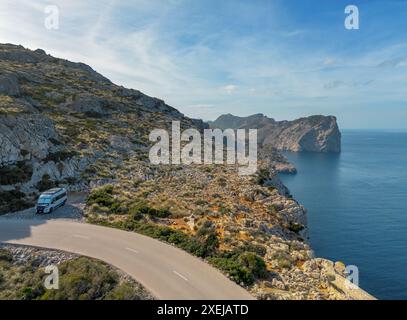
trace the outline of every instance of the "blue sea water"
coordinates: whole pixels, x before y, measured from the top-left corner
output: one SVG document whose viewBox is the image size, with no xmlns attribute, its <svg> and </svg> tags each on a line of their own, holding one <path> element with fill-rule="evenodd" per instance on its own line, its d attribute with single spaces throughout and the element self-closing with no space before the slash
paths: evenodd
<svg viewBox="0 0 407 320">
<path fill-rule="evenodd" d="M 407 132 L 347 130 L 342 134 L 342 154 L 301 153 L 286 153 L 287 158 L 297 166 L 298 175 L 281 175 L 282 180 L 294 196 L 307 209 L 311 244 L 317 256 L 343 262 L 348 265 L 355 265 L 359 268 L 360 286 L 379 299 L 407 299 Z"/>
</svg>

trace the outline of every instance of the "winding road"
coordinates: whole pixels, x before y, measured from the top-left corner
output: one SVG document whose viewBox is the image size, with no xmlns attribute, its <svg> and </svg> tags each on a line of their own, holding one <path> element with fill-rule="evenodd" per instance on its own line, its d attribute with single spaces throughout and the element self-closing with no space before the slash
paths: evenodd
<svg viewBox="0 0 407 320">
<path fill-rule="evenodd" d="M 66 251 L 99 259 L 111 264 L 124 271 L 147 288 L 156 298 L 173 300 L 184 299 L 210 299 L 219 300 L 224 299 L 239 300 L 254 299 L 247 291 L 234 283 L 214 268 L 197 258 L 179 249 L 151 238 L 134 233 L 69 220 L 57 219 L 50 220 L 30 219 L 9 219 L 0 219 L 0 242 L 35 246 Z"/>
</svg>

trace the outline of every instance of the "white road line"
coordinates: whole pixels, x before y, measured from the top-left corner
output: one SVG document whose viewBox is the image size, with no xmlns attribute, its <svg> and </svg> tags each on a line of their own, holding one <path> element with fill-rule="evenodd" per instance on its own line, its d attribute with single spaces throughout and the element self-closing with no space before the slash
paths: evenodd
<svg viewBox="0 0 407 320">
<path fill-rule="evenodd" d="M 136 250 L 131 248 L 126 247 L 125 249 L 134 253 L 138 254 L 140 252 Z"/>
<path fill-rule="evenodd" d="M 186 281 L 188 281 L 188 279 L 176 271 L 175 270 L 172 272 L 181 278 Z"/>
<path fill-rule="evenodd" d="M 79 234 L 73 234 L 72 236 L 77 238 L 86 239 L 90 239 L 90 237 Z"/>
</svg>

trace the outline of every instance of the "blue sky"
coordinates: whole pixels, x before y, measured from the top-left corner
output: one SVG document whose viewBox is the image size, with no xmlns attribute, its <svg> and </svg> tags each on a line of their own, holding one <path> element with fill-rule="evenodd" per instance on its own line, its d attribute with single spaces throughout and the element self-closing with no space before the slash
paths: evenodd
<svg viewBox="0 0 407 320">
<path fill-rule="evenodd" d="M 254 0 L 221 0 L 194 0 L 82 1 L 2 0 L 0 4 L 0 41 L 21 44 L 32 49 L 41 48 L 56 56 L 87 63 L 116 83 L 159 97 L 191 117 L 213 119 L 226 112 L 244 116 L 260 112 L 277 119 L 290 119 L 313 114 L 337 115 L 341 128 L 407 128 L 407 1 L 401 0 L 318 0 Z M 60 29 L 47 31 L 44 26 L 44 7 L 50 4 L 56 4 L 60 10 Z M 360 12 L 360 29 L 349 31 L 344 28 L 345 7 L 350 4 L 357 5 Z"/>
</svg>

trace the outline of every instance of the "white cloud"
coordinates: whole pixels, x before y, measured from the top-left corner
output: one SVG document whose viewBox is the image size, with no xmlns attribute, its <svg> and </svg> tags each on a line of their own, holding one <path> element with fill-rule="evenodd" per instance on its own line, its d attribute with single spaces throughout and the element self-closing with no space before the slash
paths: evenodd
<svg viewBox="0 0 407 320">
<path fill-rule="evenodd" d="M 72 1 L 52 0 L 59 7 L 61 13 L 59 30 L 46 30 L 44 26 L 44 8 L 50 1 L 12 0 L 1 0 L 0 5 L 0 41 L 21 44 L 32 49 L 42 48 L 52 55 L 86 63 L 116 83 L 138 89 L 148 94 L 162 98 L 189 116 L 211 118 L 229 112 L 244 114 L 262 112 L 272 115 L 276 111 L 285 116 L 301 105 L 311 113 L 324 108 L 349 104 L 354 100 L 364 104 L 395 99 L 407 99 L 401 88 L 407 85 L 406 63 L 401 58 L 407 45 L 395 45 L 354 57 L 338 52 L 331 52 L 323 43 L 317 47 L 304 47 L 299 44 L 289 45 L 292 37 L 303 38 L 312 34 L 306 30 L 294 28 L 275 33 L 288 39 L 286 43 L 279 38 L 234 34 L 228 29 L 211 28 L 213 16 L 207 16 L 205 21 L 198 19 L 183 0 L 162 1 L 138 0 L 130 3 L 125 1 Z M 386 62 L 398 68 L 377 68 Z M 250 18 L 251 12 L 246 12 L 243 17 L 247 22 Z M 274 14 L 273 18 L 278 25 L 278 15 Z M 360 83 L 367 85 L 354 85 Z"/>
<path fill-rule="evenodd" d="M 236 85 L 231 84 L 221 87 L 222 90 L 226 92 L 226 93 L 230 95 L 234 93 L 236 91 L 237 87 Z"/>
</svg>

